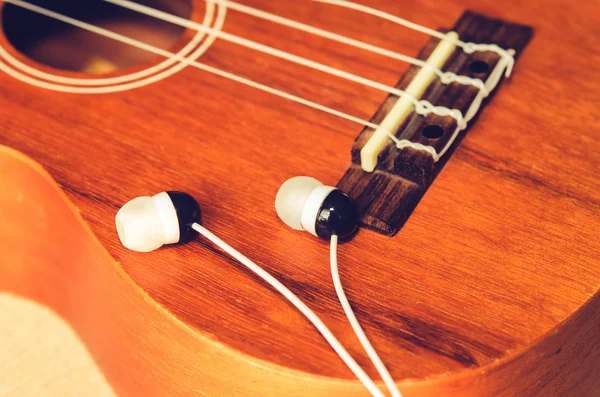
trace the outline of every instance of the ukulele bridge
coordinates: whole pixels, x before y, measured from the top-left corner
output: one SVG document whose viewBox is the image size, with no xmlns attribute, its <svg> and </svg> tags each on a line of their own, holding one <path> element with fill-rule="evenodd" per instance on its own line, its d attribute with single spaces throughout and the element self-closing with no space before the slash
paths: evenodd
<svg viewBox="0 0 600 397">
<path fill-rule="evenodd" d="M 436 177 L 476 120 L 479 113 L 473 114 L 473 104 L 481 100 L 480 111 L 486 105 L 503 82 L 502 76 L 498 74 L 503 59 L 497 52 L 487 51 L 466 52 L 453 46 L 444 57 L 443 67 L 444 71 L 484 81 L 499 79 L 493 90 L 485 98 L 481 99 L 482 89 L 472 85 L 458 83 L 446 84 L 438 78 L 430 77 L 419 97 L 437 106 L 459 110 L 470 123 L 462 130 L 458 118 L 429 113 L 424 116 L 412 111 L 403 115 L 401 110 L 403 98 L 390 94 L 369 122 L 378 125 L 392 125 L 394 140 L 390 139 L 388 131 L 376 131 L 366 126 L 356 139 L 351 150 L 352 164 L 336 187 L 346 192 L 354 199 L 358 207 L 362 226 L 388 236 L 394 236 L 407 220 Z M 462 41 L 495 45 L 507 49 L 517 58 L 531 39 L 534 31 L 529 27 L 483 16 L 467 10 L 452 29 Z M 423 72 L 421 67 L 412 65 L 396 85 L 397 89 L 411 91 L 411 85 Z M 436 59 L 436 53 L 443 44 L 438 38 L 432 38 L 419 53 L 418 58 L 422 60 Z M 390 113 L 399 113 L 401 117 L 390 122 Z"/>
</svg>

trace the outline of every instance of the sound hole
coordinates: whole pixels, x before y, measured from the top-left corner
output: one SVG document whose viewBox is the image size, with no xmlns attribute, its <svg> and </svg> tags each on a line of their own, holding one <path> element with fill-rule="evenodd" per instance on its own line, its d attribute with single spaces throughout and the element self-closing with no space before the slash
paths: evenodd
<svg viewBox="0 0 600 397">
<path fill-rule="evenodd" d="M 489 70 L 489 66 L 486 62 L 482 61 L 478 60 L 480 61 L 475 61 L 470 64 L 469 68 L 472 73 L 476 74 L 480 74 L 487 73 Z"/>
<path fill-rule="evenodd" d="M 33 12 L 6 2 L 2 9 L 2 25 L 6 38 L 17 50 L 33 60 L 42 64 L 63 70 L 96 74 L 110 73 L 116 70 L 142 64 L 154 59 L 156 55 Z M 168 50 L 179 40 L 185 30 L 183 27 L 162 21 L 103 1 L 81 0 L 36 0 L 30 2 L 39 6 L 161 48 Z M 141 0 L 139 3 L 188 19 L 191 15 L 191 0 Z"/>
<path fill-rule="evenodd" d="M 437 139 L 443 136 L 445 132 L 443 128 L 444 127 L 442 127 L 438 125 L 430 125 L 426 127 L 425 127 L 422 132 L 423 136 L 429 139 Z"/>
</svg>

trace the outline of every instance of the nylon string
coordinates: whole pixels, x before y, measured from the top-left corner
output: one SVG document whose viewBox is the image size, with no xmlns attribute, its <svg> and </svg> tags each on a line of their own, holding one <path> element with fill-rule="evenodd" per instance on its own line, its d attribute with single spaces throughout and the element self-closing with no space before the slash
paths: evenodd
<svg viewBox="0 0 600 397">
<path fill-rule="evenodd" d="M 444 84 L 450 84 L 454 82 L 466 85 L 473 85 L 479 89 L 486 90 L 483 82 L 479 79 L 473 78 L 463 75 L 457 75 L 451 72 L 444 72 L 438 68 L 434 67 L 422 60 L 360 41 L 303 23 L 231 1 L 227 0 L 205 0 L 209 4 L 220 4 L 230 9 L 265 20 L 298 30 L 367 51 L 412 64 L 416 66 L 432 70 Z"/>
<path fill-rule="evenodd" d="M 279 58 L 351 81 L 357 83 L 400 97 L 408 97 L 416 108 L 421 103 L 421 115 L 426 115 L 432 113 L 441 116 L 449 116 L 455 118 L 458 124 L 462 122 L 462 114 L 457 113 L 457 109 L 450 109 L 446 107 L 435 106 L 428 101 L 420 101 L 413 96 L 404 91 L 348 72 L 283 51 L 233 35 L 227 33 L 214 30 L 184 18 L 179 17 L 127 0 L 104 0 L 104 1 L 171 23 L 188 28 L 206 32 L 214 35 L 220 38 Z"/>
<path fill-rule="evenodd" d="M 436 74 L 445 85 L 454 82 L 476 85 L 480 89 L 465 118 L 459 110 L 435 105 L 425 100 L 419 100 L 402 90 L 292 54 L 179 17 L 126 0 L 104 0 L 113 4 L 203 33 L 209 34 L 212 40 L 216 37 L 351 81 L 380 90 L 399 97 L 407 97 L 412 103 L 417 114 L 425 116 L 431 113 L 444 117 L 450 116 L 456 120 L 456 129 L 443 150 L 438 154 L 434 147 L 399 139 L 390 131 L 386 131 L 389 137 L 399 149 L 408 147 L 430 154 L 437 162 L 449 148 L 461 130 L 465 129 L 469 120 L 476 114 L 482 101 L 496 85 L 505 70 L 508 75 L 513 65 L 505 56 L 508 52 L 495 45 L 467 43 L 451 40 L 466 52 L 483 51 L 495 51 L 501 54 L 501 59 L 485 84 L 479 79 L 472 79 L 467 76 L 457 76 L 452 73 L 445 73 L 436 68 Z M 105 29 L 95 26 L 21 0 L 1 0 L 6 2 L 103 36 L 167 58 L 170 62 L 180 62 L 182 67 L 191 66 L 281 97 L 373 129 L 382 128 L 379 125 L 297 96 L 204 64 Z M 348 38 L 226 0 L 207 0 L 207 7 L 215 3 L 258 17 L 354 46 L 402 60 L 424 67 L 432 67 L 422 61 L 373 46 Z M 445 40 L 444 34 L 368 7 L 348 1 L 326 0 L 311 0 L 318 2 L 342 6 L 392 21 L 407 27 Z M 32 79 L 0 64 L 0 69 L 17 78 L 42 88 L 57 89 L 53 84 Z M 76 87 L 60 87 L 60 91 L 77 92 Z M 0 56 L 10 55 L 0 46 Z M 508 54 L 513 61 L 512 55 Z"/>
</svg>

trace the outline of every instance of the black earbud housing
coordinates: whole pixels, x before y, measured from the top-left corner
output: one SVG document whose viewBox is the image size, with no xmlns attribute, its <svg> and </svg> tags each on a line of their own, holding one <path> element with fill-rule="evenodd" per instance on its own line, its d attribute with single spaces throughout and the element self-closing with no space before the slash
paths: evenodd
<svg viewBox="0 0 600 397">
<path fill-rule="evenodd" d="M 335 189 L 327 196 L 318 212 L 315 228 L 316 233 L 320 238 L 329 239 L 335 233 L 340 239 L 344 239 L 350 236 L 356 231 L 359 219 L 356 204 L 347 194 L 337 189 Z"/>
<path fill-rule="evenodd" d="M 198 233 L 192 228 L 192 224 L 197 223 L 201 224 L 201 210 L 197 201 L 190 195 L 184 192 L 172 191 L 168 191 L 167 194 L 171 200 L 176 211 L 180 234 L 178 243 L 185 243 L 195 238 Z"/>
</svg>

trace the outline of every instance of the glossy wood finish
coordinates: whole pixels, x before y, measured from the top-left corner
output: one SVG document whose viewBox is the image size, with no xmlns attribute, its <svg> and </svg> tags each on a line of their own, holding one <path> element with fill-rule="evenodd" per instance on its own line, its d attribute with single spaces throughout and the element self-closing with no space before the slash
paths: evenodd
<svg viewBox="0 0 600 397">
<path fill-rule="evenodd" d="M 0 268 L 0 286 L 3 290 L 44 303 L 68 321 L 82 338 L 119 395 L 147 396 L 231 395 L 294 396 L 364 396 L 365 388 L 356 381 L 314 376 L 248 357 L 190 328 L 154 301 L 116 264 L 95 238 L 60 189 L 40 167 L 16 152 L 0 148 L 0 174 L 5 188 L 0 193 L 0 212 L 3 222 L 0 244 L 5 265 Z M 597 330 L 600 313 L 599 299 L 597 294 L 575 314 L 543 338 L 519 351 L 512 352 L 491 364 L 454 375 L 403 381 L 400 385 L 405 396 L 434 396 L 445 394 L 456 396 L 561 395 L 593 395 L 600 385 L 594 371 L 600 358 Z M 61 245 L 54 239 L 39 239 L 46 235 L 61 235 Z"/>
<path fill-rule="evenodd" d="M 173 189 L 188 191 L 202 203 L 206 226 L 274 273 L 309 303 L 374 377 L 374 372 L 338 307 L 328 272 L 327 244 L 283 227 L 272 210 L 278 185 L 291 176 L 305 174 L 334 185 L 349 165 L 348 153 L 360 127 L 191 68 L 164 81 L 136 91 L 97 96 L 62 94 L 29 86 L 0 75 L 0 142 L 21 151 L 42 165 L 68 196 L 102 246 L 94 241 L 41 171 L 3 151 L 2 174 L 2 218 L 15 228 L 3 227 L 0 286 L 52 306 L 77 328 L 119 394 L 132 395 L 367 395 L 314 329 L 275 293 L 204 241 L 140 255 L 121 248 L 113 226 L 116 210 L 132 197 Z M 433 27 L 449 27 L 466 8 L 533 26 L 537 35 L 507 82 L 436 180 L 400 233 L 392 239 L 364 230 L 340 250 L 341 277 L 360 320 L 407 396 L 451 395 L 593 395 L 599 391 L 598 242 L 600 238 L 597 167 L 600 163 L 595 97 L 598 87 L 597 13 L 594 4 L 458 1 L 443 5 L 429 0 L 402 3 L 380 0 L 369 4 Z M 217 40 L 201 60 L 369 119 L 386 95 Z M 392 85 L 407 66 L 256 20 L 230 10 L 224 29 Z M 428 39 L 409 30 L 310 1 L 248 1 L 244 3 L 414 55 Z M 35 198 L 30 211 L 23 211 L 10 194 L 22 191 Z M 58 232 L 35 223 L 32 231 L 17 226 L 32 224 L 34 218 L 61 225 Z M 197 1 L 195 17 L 201 17 L 203 3 Z"/>
</svg>

